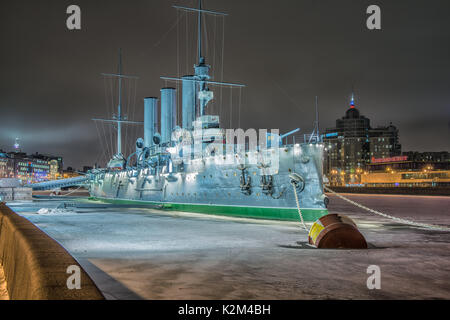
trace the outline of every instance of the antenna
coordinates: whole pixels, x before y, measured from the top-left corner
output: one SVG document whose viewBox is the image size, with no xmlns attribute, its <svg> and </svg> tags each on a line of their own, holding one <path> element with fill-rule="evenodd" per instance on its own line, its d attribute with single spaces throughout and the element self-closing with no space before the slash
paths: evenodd
<svg viewBox="0 0 450 320">
<path fill-rule="evenodd" d="M 316 118 L 313 131 L 311 134 L 312 135 L 305 135 L 305 142 L 308 136 L 309 138 L 309 142 L 307 143 L 312 143 L 314 139 L 316 143 L 319 143 L 321 141 L 320 134 L 319 112 L 318 109 L 318 95 L 317 97 L 316 95 L 315 100 Z"/>
<path fill-rule="evenodd" d="M 354 109 L 355 107 L 355 98 L 354 89 L 354 85 L 352 85 L 352 94 L 351 99 L 350 108 Z"/>
</svg>

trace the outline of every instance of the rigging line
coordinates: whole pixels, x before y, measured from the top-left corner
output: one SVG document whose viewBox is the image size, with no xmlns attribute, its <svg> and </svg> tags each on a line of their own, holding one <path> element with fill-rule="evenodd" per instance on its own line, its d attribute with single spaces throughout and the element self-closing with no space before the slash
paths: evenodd
<svg viewBox="0 0 450 320">
<path fill-rule="evenodd" d="M 161 43 L 168 35 L 178 24 L 181 18 L 179 17 L 178 17 L 175 22 L 169 29 L 166 33 L 164 33 L 162 37 L 156 42 L 150 50 L 150 51 L 154 49 L 160 45 Z"/>
<path fill-rule="evenodd" d="M 122 85 L 122 86 L 124 94 L 123 94 L 122 98 L 124 102 L 122 109 L 122 119 L 124 119 L 128 117 L 128 96 L 129 98 L 128 91 L 128 82 L 123 80 Z M 128 126 L 123 124 L 122 129 L 122 135 L 120 138 L 122 142 L 122 148 L 123 146 L 122 152 L 125 156 L 127 152 L 127 132 Z M 125 148 L 124 146 L 123 148 L 124 144 L 125 142 Z M 126 134 L 124 136 L 123 132 L 124 133 Z"/>
<path fill-rule="evenodd" d="M 109 82 L 110 79 L 105 76 L 104 75 L 105 86 L 105 90 L 106 108 L 106 116 L 109 117 L 109 113 L 111 112 L 111 108 L 113 108 L 113 102 L 110 100 L 112 100 L 111 95 L 108 95 L 108 92 L 110 87 Z"/>
<path fill-rule="evenodd" d="M 216 73 L 215 67 L 216 57 L 216 47 L 217 23 L 217 16 L 214 16 L 214 23 L 213 42 L 213 61 L 212 65 L 213 71 L 213 79 L 215 79 Z M 214 112 L 218 112 L 217 107 L 216 99 L 214 99 L 213 102 L 214 108 Z"/>
<path fill-rule="evenodd" d="M 103 152 L 104 148 L 103 144 L 101 142 L 101 137 L 98 129 L 98 125 L 96 121 L 94 121 L 95 124 L 98 137 L 99 138 L 101 147 L 100 154 Z M 97 161 L 99 157 L 98 155 L 97 159 Z"/>
<path fill-rule="evenodd" d="M 110 154 L 109 143 L 107 138 L 106 133 L 104 126 L 105 124 L 103 122 L 101 123 L 102 127 L 103 137 L 105 141 L 105 148 L 107 149 L 108 155 Z"/>
<path fill-rule="evenodd" d="M 223 16 L 222 19 L 223 19 L 222 36 L 222 52 L 221 75 L 221 82 L 223 82 L 224 76 L 224 53 L 225 35 L 225 16 Z M 220 104 L 219 109 L 220 107 L 220 113 L 222 112 L 223 100 L 223 89 L 221 86 L 220 96 L 221 96 L 220 100 Z"/>
<path fill-rule="evenodd" d="M 102 160 L 104 156 L 105 158 L 106 150 L 106 149 L 104 144 L 102 140 L 102 137 L 100 131 L 98 127 L 98 125 L 97 121 L 94 121 L 96 126 L 97 131 L 100 141 L 102 153 L 103 153 L 102 158 Z"/>
<path fill-rule="evenodd" d="M 133 111 L 133 121 L 134 121 L 136 113 L 136 106 L 137 88 L 137 84 L 138 80 L 136 79 L 133 81 L 135 82 L 134 89 L 134 94 Z M 137 127 L 139 126 L 134 126 L 133 130 L 134 134 L 134 138 L 138 139 L 137 138 L 138 132 L 137 133 L 138 128 Z M 129 154 L 131 154 L 133 152 L 134 144 L 133 137 L 131 140 L 130 146 L 131 144 L 131 149 Z"/>
<path fill-rule="evenodd" d="M 110 118 L 111 108 L 114 108 L 114 105 L 112 101 L 112 89 L 111 90 L 111 95 L 108 95 L 108 92 L 110 88 L 112 88 L 112 82 L 110 78 L 105 76 L 105 84 L 106 82 L 105 89 L 105 93 L 107 97 L 106 112 L 106 117 L 109 118 Z M 104 141 L 101 142 L 105 144 L 105 149 L 106 147 L 109 154 L 109 142 L 104 128 L 102 127 L 104 133 L 103 135 Z M 110 84 L 111 81 L 111 86 Z"/>
<path fill-rule="evenodd" d="M 100 154 L 96 159 L 94 165 L 96 167 L 98 166 L 103 167 L 103 156 Z"/>
<path fill-rule="evenodd" d="M 114 95 L 114 91 L 115 87 L 114 82 L 112 77 L 109 78 L 111 84 L 110 86 L 111 96 L 110 94 L 111 99 L 111 103 L 112 113 L 110 116 L 108 113 L 108 117 L 112 117 L 113 113 L 114 115 L 115 102 Z M 109 110 L 108 111 L 109 113 Z"/>
<path fill-rule="evenodd" d="M 206 45 L 205 51 L 205 55 L 206 57 L 209 56 L 209 51 L 208 40 L 208 36 L 207 21 L 206 16 L 203 15 L 203 13 L 200 13 L 204 16 L 203 20 L 204 18 L 205 23 L 203 23 L 203 27 L 205 36 L 205 47 Z"/>
<path fill-rule="evenodd" d="M 117 107 L 118 101 L 118 96 L 116 99 L 116 94 L 118 85 L 117 80 L 116 80 L 112 78 L 111 79 L 112 84 L 111 91 L 113 99 L 113 109 L 115 113 L 115 108 Z"/>
<path fill-rule="evenodd" d="M 130 93 L 129 91 L 130 97 L 129 99 L 130 103 L 130 107 L 128 113 L 128 119 L 132 121 L 134 121 L 135 117 L 134 116 L 135 110 L 135 106 L 133 103 L 133 98 L 132 96 L 133 88 L 135 85 L 135 81 L 133 80 L 131 81 L 130 82 Z M 131 127 L 128 125 L 127 124 L 129 135 L 128 142 L 129 140 L 128 154 L 131 154 L 130 149 L 132 149 L 133 145 L 133 127 Z M 131 120 L 130 118 L 131 116 Z"/>
<path fill-rule="evenodd" d="M 132 121 L 136 121 L 135 120 L 136 105 L 135 105 L 133 92 L 137 85 L 137 81 L 133 80 L 131 83 L 130 92 L 130 109 L 131 109 L 129 113 L 130 116 Z M 129 127 L 128 150 L 128 155 L 132 153 L 133 153 L 134 143 L 134 141 L 133 141 L 136 137 L 135 130 L 134 126 L 127 126 Z"/>
<path fill-rule="evenodd" d="M 103 76 L 105 93 L 105 106 L 107 111 L 107 113 L 110 107 L 108 96 L 108 92 L 107 94 L 108 88 L 106 79 L 107 78 Z"/>
<path fill-rule="evenodd" d="M 137 81 L 133 80 L 132 82 L 131 80 L 130 95 L 130 105 L 129 120 L 131 116 L 131 121 L 135 121 L 136 105 L 134 99 L 133 91 L 135 90 L 137 85 Z M 128 155 L 132 153 L 133 153 L 134 143 L 134 141 L 133 141 L 136 136 L 134 132 L 136 128 L 133 127 L 135 126 L 128 126 L 129 128 L 129 147 L 128 149 L 129 151 Z"/>
<path fill-rule="evenodd" d="M 208 57 L 209 55 L 209 48 L 208 37 L 208 33 L 206 21 L 207 21 L 205 16 L 204 19 L 203 28 L 205 32 L 203 33 L 205 34 L 204 39 L 205 48 L 204 53 L 205 51 L 205 57 Z M 205 114 L 205 116 L 208 112 L 209 111 L 209 114 L 213 114 L 210 111 L 211 111 L 210 107 L 206 106 L 205 106 L 204 110 Z"/>
<path fill-rule="evenodd" d="M 113 132 L 112 134 L 113 127 L 112 125 L 108 125 L 105 123 L 103 123 L 103 126 L 105 134 L 105 138 L 109 138 L 110 148 L 109 157 L 112 157 L 113 153 L 114 154 L 113 137 Z"/>
<path fill-rule="evenodd" d="M 105 75 L 104 79 L 105 83 L 105 88 L 106 108 L 107 118 L 111 118 L 114 110 L 114 104 L 112 90 L 113 85 L 112 78 L 107 78 Z M 103 126 L 103 136 L 104 140 L 100 142 L 106 145 L 109 154 L 109 144 L 110 142 L 107 135 L 105 130 Z M 109 88 L 111 88 L 111 92 L 110 99 L 108 98 L 108 94 Z M 111 85 L 108 84 L 111 83 Z M 103 123 L 102 126 L 104 125 Z"/>
<path fill-rule="evenodd" d="M 242 94 L 242 88 L 239 88 L 239 100 L 238 109 L 239 107 L 238 111 L 239 115 L 238 116 L 238 128 L 241 128 L 241 110 Z"/>
<path fill-rule="evenodd" d="M 131 86 L 130 85 L 131 81 L 127 82 L 125 82 L 125 84 L 127 95 L 127 105 L 125 109 L 126 113 L 125 116 L 128 120 L 129 119 L 130 111 L 130 95 L 131 97 L 130 90 Z M 125 156 L 128 152 L 129 147 L 128 138 L 128 131 L 129 127 L 127 124 L 125 127 L 125 149 L 126 153 Z"/>
<path fill-rule="evenodd" d="M 177 24 L 177 77 L 180 78 L 180 26 L 181 25 Z M 180 99 L 180 95 L 177 95 L 177 117 L 179 117 L 179 106 L 181 101 Z M 176 84 L 177 88 L 177 92 L 179 92 L 179 85 L 178 83 Z M 180 13 L 178 9 L 177 11 L 177 17 L 181 16 L 180 15 Z"/>
<path fill-rule="evenodd" d="M 274 85 L 279 89 L 292 104 L 298 108 L 301 108 L 289 94 L 277 83 L 271 78 L 273 77 L 269 77 Z"/>
<path fill-rule="evenodd" d="M 106 146 L 108 145 L 103 142 L 101 143 L 103 151 L 103 157 L 101 158 L 104 158 L 106 162 L 107 160 L 107 156 L 108 152 L 107 148 L 109 148 Z M 106 138 L 103 134 L 103 137 L 100 129 L 99 127 L 98 129 L 99 135 L 101 140 L 106 140 Z M 98 124 L 97 125 L 98 127 Z"/>
<path fill-rule="evenodd" d="M 114 143 L 117 139 L 116 140 L 116 135 L 114 135 L 114 132 L 118 129 L 116 128 L 115 128 L 113 124 L 109 126 L 109 130 L 111 134 L 110 136 L 111 140 L 111 156 L 115 155 L 114 154 Z M 111 82 L 114 87 L 115 88 L 111 87 L 111 93 L 114 101 L 113 108 L 116 108 L 117 103 L 116 98 L 115 92 L 117 92 L 117 82 L 115 79 L 111 78 Z M 120 115 L 116 114 L 116 118 Z M 113 109 L 114 113 L 115 115 L 115 109 Z"/>
<path fill-rule="evenodd" d="M 190 73 L 189 72 L 189 50 L 188 46 L 189 40 L 188 42 L 189 37 L 188 28 L 188 16 L 187 12 L 185 13 L 186 19 L 186 52 L 186 74 Z"/>
<path fill-rule="evenodd" d="M 231 86 L 230 91 L 230 128 L 228 129 L 232 129 L 233 128 L 232 124 L 233 114 L 233 89 Z"/>
<path fill-rule="evenodd" d="M 180 44 L 179 45 L 180 39 L 180 35 L 179 37 L 180 29 L 179 24 L 177 24 L 177 77 L 180 78 Z M 179 10 L 177 10 L 177 20 L 179 20 L 179 16 L 180 16 Z"/>
</svg>

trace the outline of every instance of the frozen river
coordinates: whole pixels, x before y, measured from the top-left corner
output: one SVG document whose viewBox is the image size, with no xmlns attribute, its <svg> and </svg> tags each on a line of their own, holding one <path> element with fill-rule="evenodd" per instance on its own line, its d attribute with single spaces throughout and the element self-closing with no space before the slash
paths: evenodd
<svg viewBox="0 0 450 320">
<path fill-rule="evenodd" d="M 64 202 L 73 203 L 73 199 L 10 204 L 11 208 L 26 217 L 64 246 L 83 266 L 106 296 L 111 299 L 424 299 L 450 299 L 450 232 L 432 231 L 397 225 L 388 220 L 373 216 L 332 196 L 330 206 L 331 213 L 348 213 L 357 223 L 373 249 L 361 251 L 349 250 L 317 250 L 306 247 L 307 235 L 298 223 L 224 218 L 194 214 L 174 213 L 142 208 L 96 207 L 74 208 L 48 214 L 36 214 L 40 208 L 54 209 Z M 432 197 L 348 195 L 354 200 L 379 210 L 404 218 L 410 218 L 423 222 L 450 225 L 450 197 Z M 369 290 L 366 286 L 368 265 L 379 265 L 382 273 L 382 290 Z"/>
</svg>

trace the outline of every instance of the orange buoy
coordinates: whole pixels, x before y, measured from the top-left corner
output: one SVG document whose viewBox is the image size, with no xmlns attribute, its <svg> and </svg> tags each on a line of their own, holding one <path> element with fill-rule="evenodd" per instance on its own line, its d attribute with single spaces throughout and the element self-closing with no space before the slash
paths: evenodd
<svg viewBox="0 0 450 320">
<path fill-rule="evenodd" d="M 364 237 L 358 229 L 354 221 L 348 217 L 336 214 L 330 214 L 321 218 L 313 224 L 310 230 L 308 241 L 312 245 L 320 249 L 367 249 L 368 247 L 367 243 Z"/>
</svg>

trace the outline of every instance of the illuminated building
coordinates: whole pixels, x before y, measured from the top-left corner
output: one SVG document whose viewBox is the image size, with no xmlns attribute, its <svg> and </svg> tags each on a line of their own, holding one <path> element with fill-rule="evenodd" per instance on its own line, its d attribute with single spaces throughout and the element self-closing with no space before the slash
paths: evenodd
<svg viewBox="0 0 450 320">
<path fill-rule="evenodd" d="M 361 186 L 370 187 L 450 187 L 450 160 L 442 161 L 439 157 L 439 161 L 417 161 L 413 156 L 402 156 L 400 157 L 378 159 L 374 158 L 361 175 L 360 180 Z"/>
<path fill-rule="evenodd" d="M 69 167 L 65 170 L 63 170 L 62 175 L 64 179 L 74 178 L 79 176 L 81 175 L 72 168 L 73 167 Z"/>
<path fill-rule="evenodd" d="M 15 177 L 14 162 L 8 155 L 8 154 L 0 150 L 0 178 L 13 178 Z"/>
<path fill-rule="evenodd" d="M 28 155 L 26 153 L 18 152 L 8 152 L 10 153 L 0 152 L 0 178 L 18 178 L 25 184 L 57 179 L 62 175 L 62 158 L 38 154 Z"/>
<path fill-rule="evenodd" d="M 382 127 L 372 128 L 369 119 L 362 115 L 355 105 L 354 95 L 352 95 L 350 106 L 344 117 L 336 121 L 336 127 L 327 129 L 323 139 L 327 152 L 325 155 L 324 168 L 324 172 L 329 178 L 331 185 L 341 185 L 349 183 L 358 183 L 357 176 L 367 164 L 369 164 L 372 158 L 386 158 L 401 155 L 401 146 L 399 141 L 397 128 L 391 124 L 386 127 Z"/>
</svg>

